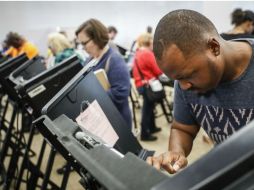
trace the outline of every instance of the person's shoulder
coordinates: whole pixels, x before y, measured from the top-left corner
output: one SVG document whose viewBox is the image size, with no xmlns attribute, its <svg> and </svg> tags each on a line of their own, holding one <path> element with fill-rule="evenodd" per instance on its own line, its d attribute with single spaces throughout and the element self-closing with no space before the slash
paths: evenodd
<svg viewBox="0 0 254 190">
<path fill-rule="evenodd" d="M 70 55 L 75 54 L 75 50 L 72 48 L 66 48 L 63 52 L 63 53 L 70 54 Z"/>
<path fill-rule="evenodd" d="M 118 52 L 111 48 L 110 49 L 109 55 L 108 58 L 109 56 L 111 60 L 117 62 L 124 62 L 123 56 Z"/>
<path fill-rule="evenodd" d="M 24 46 L 32 48 L 30 47 L 36 47 L 32 42 L 26 41 L 24 44 Z"/>
<path fill-rule="evenodd" d="M 141 54 L 141 58 L 142 57 L 146 59 L 151 59 L 155 58 L 153 52 L 151 50 L 145 49 L 147 50 L 142 50 Z"/>
</svg>

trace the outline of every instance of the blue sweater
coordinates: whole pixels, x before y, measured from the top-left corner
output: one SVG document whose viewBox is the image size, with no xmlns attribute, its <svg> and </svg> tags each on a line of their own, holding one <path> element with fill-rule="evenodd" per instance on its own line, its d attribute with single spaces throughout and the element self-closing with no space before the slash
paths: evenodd
<svg viewBox="0 0 254 190">
<path fill-rule="evenodd" d="M 120 54 L 116 52 L 111 48 L 109 48 L 109 49 L 103 56 L 100 60 L 98 64 L 93 68 L 94 71 L 100 69 L 105 69 L 105 66 L 108 59 L 109 59 L 109 65 L 107 73 L 107 76 L 111 87 L 107 92 L 110 97 L 120 113 L 121 113 L 129 128 L 131 129 L 132 124 L 132 120 L 131 113 L 129 106 L 128 98 L 130 91 L 130 75 L 128 69 L 124 60 Z"/>
</svg>

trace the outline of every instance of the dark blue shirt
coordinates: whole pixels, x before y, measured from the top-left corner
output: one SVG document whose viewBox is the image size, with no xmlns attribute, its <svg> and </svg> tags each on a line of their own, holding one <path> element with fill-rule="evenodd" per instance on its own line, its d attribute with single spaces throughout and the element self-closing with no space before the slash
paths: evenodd
<svg viewBox="0 0 254 190">
<path fill-rule="evenodd" d="M 122 56 L 111 48 L 109 48 L 109 49 L 102 57 L 96 66 L 93 67 L 93 70 L 104 69 L 107 62 L 109 59 L 109 62 L 108 71 L 106 71 L 109 82 L 111 86 L 111 87 L 107 92 L 110 97 L 117 108 L 127 123 L 128 127 L 131 129 L 132 124 L 132 120 L 128 99 L 130 92 L 130 75 L 126 64 Z"/>
<path fill-rule="evenodd" d="M 174 112 L 174 116 L 175 120 L 181 123 L 189 125 L 197 125 L 202 127 L 213 140 L 217 143 L 221 142 L 238 130 L 250 122 L 254 117 L 254 62 L 253 53 L 249 64 L 247 68 L 243 74 L 235 80 L 218 85 L 217 88 L 210 92 L 203 95 L 198 94 L 190 91 L 185 91 L 181 89 L 177 80 L 175 83 Z M 252 52 L 254 52 L 254 47 L 252 44 Z"/>
</svg>

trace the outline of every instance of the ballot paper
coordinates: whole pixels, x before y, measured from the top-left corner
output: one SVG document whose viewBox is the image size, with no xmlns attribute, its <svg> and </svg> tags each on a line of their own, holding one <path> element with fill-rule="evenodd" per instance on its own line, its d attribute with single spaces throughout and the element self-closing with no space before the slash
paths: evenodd
<svg viewBox="0 0 254 190">
<path fill-rule="evenodd" d="M 111 147 L 113 147 L 119 138 L 102 109 L 96 99 L 92 103 L 88 104 L 88 107 L 76 118 L 76 122 L 83 128 L 89 131 L 100 138 L 105 142 Z"/>
</svg>

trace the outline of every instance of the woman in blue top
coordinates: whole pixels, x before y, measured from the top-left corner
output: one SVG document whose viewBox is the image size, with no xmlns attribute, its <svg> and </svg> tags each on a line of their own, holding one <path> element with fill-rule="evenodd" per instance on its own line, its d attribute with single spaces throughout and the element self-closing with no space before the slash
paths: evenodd
<svg viewBox="0 0 254 190">
<path fill-rule="evenodd" d="M 131 131 L 132 121 L 131 114 L 128 101 L 128 97 L 130 92 L 130 77 L 129 72 L 122 56 L 117 52 L 111 48 L 110 48 L 108 44 L 109 40 L 108 31 L 106 27 L 99 21 L 95 19 L 90 19 L 85 22 L 77 29 L 76 34 L 80 43 L 82 44 L 85 51 L 95 60 L 97 64 L 93 68 L 94 71 L 100 69 L 105 69 L 111 88 L 107 92 L 113 102 L 118 110 L 121 114 L 126 122 Z"/>
</svg>

